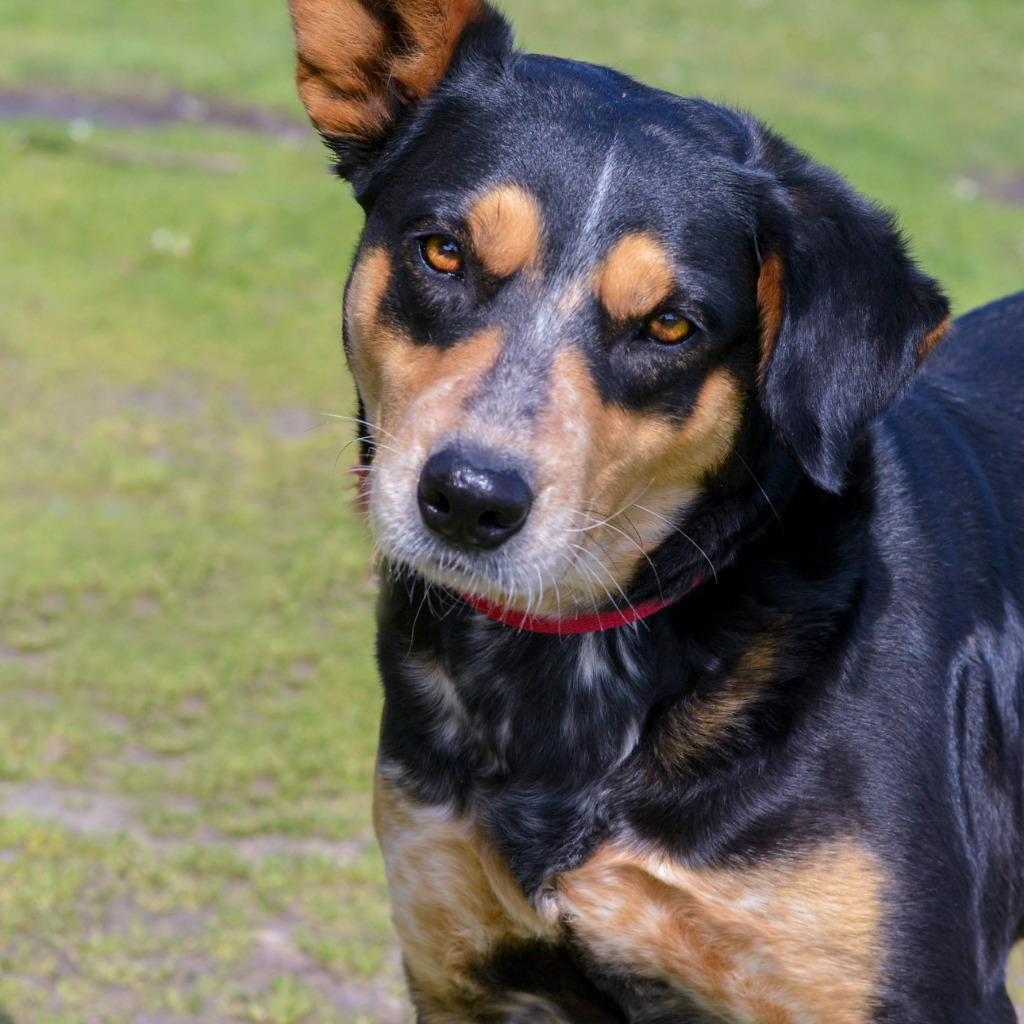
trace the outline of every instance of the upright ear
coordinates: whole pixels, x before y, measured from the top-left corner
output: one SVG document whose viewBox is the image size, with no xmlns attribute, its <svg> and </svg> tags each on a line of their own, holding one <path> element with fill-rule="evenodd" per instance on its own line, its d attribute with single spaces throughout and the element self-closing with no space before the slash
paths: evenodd
<svg viewBox="0 0 1024 1024">
<path fill-rule="evenodd" d="M 864 428 L 903 394 L 921 362 L 949 327 L 949 305 L 935 282 L 915 266 L 892 218 L 852 191 L 842 180 L 762 129 L 756 164 L 766 175 L 767 193 L 759 223 L 760 274 L 757 293 L 761 325 L 760 399 L 778 436 L 813 480 L 828 491 L 840 492 L 854 441 Z"/>
<path fill-rule="evenodd" d="M 339 173 L 349 178 L 376 155 L 406 113 L 428 97 L 448 70 L 466 28 L 473 23 L 487 23 L 505 46 L 509 30 L 502 19 L 482 0 L 288 0 L 297 45 L 297 90 L 315 127 L 339 156 Z"/>
</svg>

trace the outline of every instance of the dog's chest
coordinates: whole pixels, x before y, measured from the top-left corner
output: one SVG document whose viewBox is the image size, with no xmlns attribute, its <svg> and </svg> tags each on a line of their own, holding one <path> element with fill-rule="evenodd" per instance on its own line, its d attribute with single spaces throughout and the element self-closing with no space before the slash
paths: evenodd
<svg viewBox="0 0 1024 1024">
<path fill-rule="evenodd" d="M 378 780 L 375 820 L 386 861 L 394 920 L 425 1019 L 471 1020 L 489 1005 L 512 1005 L 529 996 L 519 983 L 501 991 L 500 974 L 488 966 L 512 947 L 572 945 L 594 986 L 614 993 L 631 1020 L 633 979 L 644 987 L 635 1004 L 650 1013 L 652 997 L 663 1012 L 697 1012 L 714 1020 L 782 1024 L 828 1020 L 843 1024 L 868 1021 L 878 973 L 881 876 L 871 856 L 851 842 L 836 842 L 755 868 L 689 869 L 660 856 L 613 844 L 604 845 L 582 865 L 552 878 L 537 902 L 528 901 L 496 854 L 471 823 L 410 800 L 391 784 Z"/>
</svg>

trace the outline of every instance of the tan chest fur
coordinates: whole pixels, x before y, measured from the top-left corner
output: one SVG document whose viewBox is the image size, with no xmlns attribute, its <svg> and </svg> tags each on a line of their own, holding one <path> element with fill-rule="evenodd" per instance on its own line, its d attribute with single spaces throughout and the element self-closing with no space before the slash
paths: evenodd
<svg viewBox="0 0 1024 1024">
<path fill-rule="evenodd" d="M 691 870 L 664 858 L 610 845 L 558 881 L 559 905 L 565 922 L 598 961 L 625 965 L 647 976 L 663 979 L 709 1010 L 736 1022 L 856 1024 L 870 1019 L 872 995 L 877 979 L 881 879 L 870 855 L 852 843 L 836 842 L 750 870 Z"/>
<path fill-rule="evenodd" d="M 602 846 L 587 863 L 552 880 L 552 894 L 535 908 L 524 897 L 499 859 L 469 823 L 412 803 L 393 786 L 378 778 L 374 816 L 386 863 L 394 921 L 410 973 L 429 1021 L 467 1021 L 488 997 L 474 977 L 473 969 L 504 941 L 543 939 L 556 942 L 570 933 L 599 965 L 663 981 L 693 1002 L 726 1020 L 754 1024 L 809 1024 L 825 1020 L 838 1024 L 868 1022 L 878 973 L 880 908 L 883 878 L 872 856 L 852 842 L 838 841 L 752 869 L 692 870 L 659 856 L 615 845 Z"/>
</svg>

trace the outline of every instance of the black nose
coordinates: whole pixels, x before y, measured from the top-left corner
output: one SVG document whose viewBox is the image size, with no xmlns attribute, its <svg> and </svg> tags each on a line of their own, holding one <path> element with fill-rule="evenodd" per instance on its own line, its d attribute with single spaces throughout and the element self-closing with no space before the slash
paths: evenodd
<svg viewBox="0 0 1024 1024">
<path fill-rule="evenodd" d="M 478 549 L 493 549 L 505 542 L 523 526 L 530 511 L 532 496 L 529 486 L 517 472 L 499 464 L 496 455 L 482 451 L 447 448 L 432 455 L 425 464 L 419 481 L 418 502 L 423 520 L 430 530 L 455 546 Z"/>
</svg>

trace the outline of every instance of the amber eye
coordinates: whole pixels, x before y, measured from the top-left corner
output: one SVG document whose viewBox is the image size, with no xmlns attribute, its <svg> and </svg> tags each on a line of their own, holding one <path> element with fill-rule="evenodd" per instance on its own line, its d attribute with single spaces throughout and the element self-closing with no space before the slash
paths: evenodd
<svg viewBox="0 0 1024 1024">
<path fill-rule="evenodd" d="M 693 329 L 693 325 L 690 321 L 678 314 L 670 312 L 664 312 L 649 319 L 645 324 L 644 330 L 647 337 L 656 342 L 668 345 L 678 343 L 690 335 Z"/>
<path fill-rule="evenodd" d="M 439 273 L 449 275 L 459 274 L 463 268 L 463 258 L 461 248 L 458 242 L 449 236 L 438 234 L 422 238 L 420 245 L 423 258 L 429 267 Z"/>
</svg>

